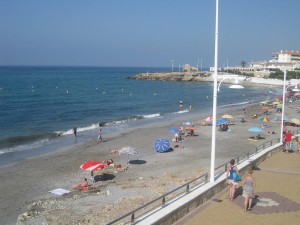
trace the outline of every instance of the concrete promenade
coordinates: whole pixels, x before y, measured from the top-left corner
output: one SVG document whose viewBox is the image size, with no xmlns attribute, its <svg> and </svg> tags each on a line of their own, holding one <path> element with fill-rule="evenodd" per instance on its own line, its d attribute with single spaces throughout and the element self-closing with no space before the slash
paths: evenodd
<svg viewBox="0 0 300 225">
<path fill-rule="evenodd" d="M 223 224 L 237 225 L 243 224 L 244 225 L 264 225 L 296 225 L 300 224 L 300 154 L 296 152 L 288 154 L 279 152 L 264 161 L 255 168 L 253 174 L 256 180 L 257 185 L 255 189 L 255 197 L 252 210 L 244 213 L 244 199 L 242 196 L 242 182 L 239 183 L 234 201 L 230 201 L 228 188 L 219 193 L 210 200 L 197 208 L 178 221 L 174 225 L 225 225 Z"/>
</svg>

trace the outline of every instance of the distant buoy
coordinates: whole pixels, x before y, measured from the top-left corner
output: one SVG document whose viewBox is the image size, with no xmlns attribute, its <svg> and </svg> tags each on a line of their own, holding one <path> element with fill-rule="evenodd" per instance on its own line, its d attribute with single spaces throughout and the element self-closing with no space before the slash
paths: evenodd
<svg viewBox="0 0 300 225">
<path fill-rule="evenodd" d="M 154 93 L 152 94 L 156 96 L 158 94 Z"/>
<path fill-rule="evenodd" d="M 95 89 L 98 90 L 98 88 Z"/>
<path fill-rule="evenodd" d="M 104 94 L 107 92 L 102 92 Z"/>
<path fill-rule="evenodd" d="M 124 91 L 124 89 L 121 90 Z"/>
<path fill-rule="evenodd" d="M 208 95 L 207 98 L 208 100 Z"/>
<path fill-rule="evenodd" d="M 130 93 L 130 96 L 132 96 L 132 93 Z"/>
<path fill-rule="evenodd" d="M 58 87 L 55 88 L 58 89 Z"/>
<path fill-rule="evenodd" d="M 69 93 L 68 89 L 66 93 Z"/>
</svg>

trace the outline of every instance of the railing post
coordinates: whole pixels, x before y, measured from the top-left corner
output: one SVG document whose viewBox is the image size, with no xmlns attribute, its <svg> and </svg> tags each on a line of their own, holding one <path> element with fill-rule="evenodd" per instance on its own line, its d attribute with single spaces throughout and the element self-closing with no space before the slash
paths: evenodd
<svg viewBox="0 0 300 225">
<path fill-rule="evenodd" d="M 271 140 L 270 145 L 271 147 L 273 144 L 273 140 Z"/>
<path fill-rule="evenodd" d="M 265 149 L 265 143 L 263 143 L 263 149 Z"/>
<path fill-rule="evenodd" d="M 247 159 L 249 159 L 249 151 L 247 154 Z"/>
<path fill-rule="evenodd" d="M 133 223 L 135 219 L 134 213 L 132 213 L 131 216 L 131 222 Z"/>
<path fill-rule="evenodd" d="M 190 192 L 189 191 L 189 184 L 187 184 L 186 189 L 186 193 Z"/>
<path fill-rule="evenodd" d="M 208 180 L 208 173 L 206 173 L 205 176 L 205 182 L 209 181 Z"/>
<path fill-rule="evenodd" d="M 166 205 L 165 204 L 165 195 L 162 199 L 162 206 Z"/>
<path fill-rule="evenodd" d="M 237 164 L 239 164 L 239 156 L 237 159 Z"/>
<path fill-rule="evenodd" d="M 227 162 L 225 165 L 225 171 L 224 172 L 228 171 L 227 170 Z"/>
</svg>

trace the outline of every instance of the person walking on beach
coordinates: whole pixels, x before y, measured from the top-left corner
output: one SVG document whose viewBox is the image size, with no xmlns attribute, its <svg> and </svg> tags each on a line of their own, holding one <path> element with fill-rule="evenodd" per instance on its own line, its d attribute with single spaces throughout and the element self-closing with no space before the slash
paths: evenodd
<svg viewBox="0 0 300 225">
<path fill-rule="evenodd" d="M 101 143 L 102 141 L 102 129 L 100 129 L 98 133 L 98 143 Z"/>
<path fill-rule="evenodd" d="M 244 198 L 244 212 L 247 212 L 247 210 L 251 210 L 252 208 L 252 200 L 254 193 L 254 187 L 256 187 L 256 184 L 255 179 L 253 176 L 253 170 L 251 169 L 248 170 L 248 175 L 244 178 L 243 187 L 243 191 L 242 195 Z"/>
<path fill-rule="evenodd" d="M 236 186 L 239 184 L 234 180 L 233 175 L 235 173 L 236 173 L 240 176 L 239 172 L 236 166 L 234 166 L 235 162 L 235 161 L 236 160 L 232 159 L 231 158 L 230 165 L 227 170 L 226 176 L 227 178 L 227 182 L 230 186 L 229 188 L 229 192 L 230 200 L 233 201 L 236 189 Z"/>
<path fill-rule="evenodd" d="M 77 137 L 77 128 L 75 126 L 73 129 L 73 132 L 75 136 L 76 139 Z"/>
</svg>

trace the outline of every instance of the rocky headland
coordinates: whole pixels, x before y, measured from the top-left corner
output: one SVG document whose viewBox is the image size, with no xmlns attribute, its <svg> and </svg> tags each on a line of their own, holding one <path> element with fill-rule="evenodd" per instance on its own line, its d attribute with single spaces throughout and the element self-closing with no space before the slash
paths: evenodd
<svg viewBox="0 0 300 225">
<path fill-rule="evenodd" d="M 209 82 L 213 81 L 212 74 L 212 72 L 207 71 L 204 71 L 200 72 L 171 72 L 151 73 L 142 73 L 134 75 L 129 77 L 129 79 L 155 80 L 172 81 L 190 81 L 205 82 Z"/>
</svg>

